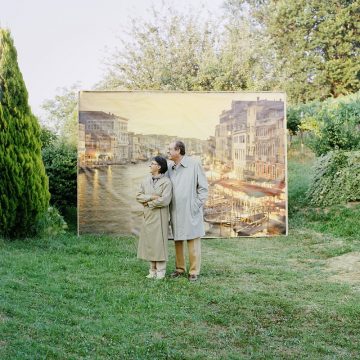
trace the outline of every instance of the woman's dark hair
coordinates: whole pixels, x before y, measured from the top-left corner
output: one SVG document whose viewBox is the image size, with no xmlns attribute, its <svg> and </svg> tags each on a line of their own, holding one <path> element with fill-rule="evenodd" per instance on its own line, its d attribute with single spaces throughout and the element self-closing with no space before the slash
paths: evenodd
<svg viewBox="0 0 360 360">
<path fill-rule="evenodd" d="M 168 170 L 167 161 L 164 157 L 160 156 L 156 156 L 152 159 L 161 166 L 160 167 L 159 173 L 163 174 Z"/>
<path fill-rule="evenodd" d="M 180 155 L 185 155 L 185 145 L 182 141 L 176 140 L 178 141 L 175 141 L 174 149 L 176 150 L 180 150 Z"/>
</svg>

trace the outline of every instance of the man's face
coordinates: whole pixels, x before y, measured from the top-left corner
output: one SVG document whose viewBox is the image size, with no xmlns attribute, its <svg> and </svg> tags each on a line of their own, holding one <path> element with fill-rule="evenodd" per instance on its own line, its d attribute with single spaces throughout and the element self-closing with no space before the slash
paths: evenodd
<svg viewBox="0 0 360 360">
<path fill-rule="evenodd" d="M 168 158 L 173 161 L 179 158 L 180 154 L 180 149 L 176 150 L 175 149 L 175 143 L 170 143 L 168 149 Z"/>
</svg>

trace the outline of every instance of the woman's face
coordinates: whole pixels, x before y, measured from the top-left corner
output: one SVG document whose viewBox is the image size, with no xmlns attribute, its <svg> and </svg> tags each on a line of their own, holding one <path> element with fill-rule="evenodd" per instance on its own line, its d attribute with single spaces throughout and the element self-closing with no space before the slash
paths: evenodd
<svg viewBox="0 0 360 360">
<path fill-rule="evenodd" d="M 150 169 L 150 173 L 153 175 L 158 175 L 161 167 L 160 166 L 155 160 L 152 160 L 150 164 L 149 165 Z"/>
</svg>

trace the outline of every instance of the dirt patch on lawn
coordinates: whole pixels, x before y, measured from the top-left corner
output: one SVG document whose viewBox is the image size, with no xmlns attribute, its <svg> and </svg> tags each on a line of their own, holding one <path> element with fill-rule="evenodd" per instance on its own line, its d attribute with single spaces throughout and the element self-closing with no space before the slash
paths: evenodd
<svg viewBox="0 0 360 360">
<path fill-rule="evenodd" d="M 336 272 L 336 274 L 331 275 L 329 279 L 336 281 L 340 281 L 349 283 L 354 284 L 360 284 L 360 252 L 352 252 L 343 255 L 331 258 L 326 261 L 326 266 L 327 270 L 332 272 Z"/>
</svg>

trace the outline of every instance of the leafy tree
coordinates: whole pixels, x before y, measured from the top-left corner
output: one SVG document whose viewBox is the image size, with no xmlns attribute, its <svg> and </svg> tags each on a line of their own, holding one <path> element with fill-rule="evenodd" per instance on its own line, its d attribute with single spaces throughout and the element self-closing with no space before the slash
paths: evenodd
<svg viewBox="0 0 360 360">
<path fill-rule="evenodd" d="M 108 73 L 104 81 L 99 85 L 103 88 L 109 88 L 185 90 L 202 89 L 208 90 L 209 82 L 199 80 L 200 74 L 204 74 L 204 67 L 212 68 L 212 73 L 216 73 L 216 68 L 211 66 L 217 63 L 217 55 L 215 51 L 218 40 L 215 24 L 210 21 L 199 21 L 201 15 L 197 13 L 181 14 L 169 8 L 165 9 L 164 12 L 151 8 L 152 20 L 132 19 L 132 25 L 127 37 L 123 37 L 119 48 L 108 60 Z"/>
<path fill-rule="evenodd" d="M 58 136 L 64 141 L 72 145 L 76 146 L 78 133 L 77 131 L 78 125 L 78 111 L 77 107 L 78 103 L 78 93 L 80 85 L 79 84 L 75 84 L 68 88 L 62 88 L 60 92 L 56 95 L 54 99 L 47 99 L 42 105 L 43 110 L 45 110 L 46 116 L 45 121 L 48 127 L 51 127 L 57 136 Z"/>
<path fill-rule="evenodd" d="M 321 102 L 317 101 L 313 101 L 305 104 L 292 105 L 287 108 L 287 128 L 289 129 L 290 135 L 300 135 L 301 139 L 303 139 L 304 132 L 311 131 L 318 136 L 319 128 L 319 123 L 316 117 L 318 113 L 323 106 Z"/>
<path fill-rule="evenodd" d="M 170 8 L 161 9 L 151 8 L 152 16 L 151 20 L 133 19 L 132 26 L 127 37 L 123 37 L 118 50 L 107 60 L 108 72 L 103 82 L 98 85 L 103 89 L 125 88 L 130 89 L 184 90 L 207 91 L 211 90 L 230 91 L 245 89 L 258 90 L 270 90 L 272 82 L 272 70 L 269 66 L 270 53 L 260 57 L 266 38 L 256 38 L 252 24 L 246 20 L 245 15 L 240 18 L 232 17 L 214 20 L 209 14 L 204 17 L 204 13 L 180 13 Z"/>
<path fill-rule="evenodd" d="M 223 73 L 228 75 L 231 80 L 236 84 L 235 88 L 230 90 L 244 89 L 256 91 L 282 90 L 279 86 L 277 69 L 275 65 L 277 60 L 276 55 L 273 50 L 269 45 L 271 39 L 267 33 L 260 28 L 257 23 L 252 20 L 250 14 L 250 10 L 245 8 L 234 8 L 230 9 L 225 7 L 228 11 L 225 12 L 224 21 L 225 25 L 222 37 L 221 55 L 220 62 L 222 65 Z M 246 81 L 243 85 L 241 80 Z"/>
<path fill-rule="evenodd" d="M 275 51 L 279 85 L 283 85 L 292 103 L 305 102 L 315 99 L 323 99 L 356 92 L 360 87 L 360 62 L 358 61 L 360 40 L 359 33 L 359 21 L 356 21 L 360 8 L 360 3 L 356 0 L 304 0 L 292 1 L 262 0 L 226 0 L 226 7 L 230 13 L 239 13 L 243 9 L 249 9 L 253 21 L 257 23 L 257 28 L 260 34 L 266 34 L 270 37 L 269 46 Z"/>
<path fill-rule="evenodd" d="M 48 182 L 41 156 L 40 127 L 28 104 L 28 95 L 23 78 L 17 63 L 17 54 L 9 30 L 0 29 L 0 234 L 9 237 L 17 237 L 30 235 L 34 232 L 35 224 L 48 208 L 49 200 Z"/>
</svg>

